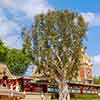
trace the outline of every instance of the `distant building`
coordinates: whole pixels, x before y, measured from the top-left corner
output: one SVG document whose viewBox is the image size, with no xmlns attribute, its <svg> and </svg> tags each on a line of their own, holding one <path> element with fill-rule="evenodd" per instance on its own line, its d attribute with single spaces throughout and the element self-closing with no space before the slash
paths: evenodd
<svg viewBox="0 0 100 100">
<path fill-rule="evenodd" d="M 81 83 L 88 84 L 92 83 L 92 66 L 93 66 L 91 58 L 83 51 L 83 55 L 80 68 L 79 73 L 78 81 Z"/>
<path fill-rule="evenodd" d="M 79 73 L 79 74 L 77 78 L 78 79 L 74 79 L 75 82 L 80 82 L 81 83 L 88 84 L 92 83 L 92 66 L 93 64 L 91 62 L 91 58 L 86 54 L 84 50 L 83 51 L 81 62 Z M 39 74 L 34 72 L 33 70 L 36 69 L 35 66 L 31 65 L 27 70 L 25 74 L 25 76 L 28 75 L 26 76 L 31 76 L 34 78 L 32 79 L 39 80 L 40 78 L 40 80 L 45 78 L 43 76 Z M 16 78 L 18 76 L 13 76 L 10 72 L 6 65 L 2 63 L 0 63 L 0 80 L 3 76 L 4 71 L 5 71 L 7 76 L 9 77 L 7 78 L 14 78 L 15 77 Z"/>
</svg>

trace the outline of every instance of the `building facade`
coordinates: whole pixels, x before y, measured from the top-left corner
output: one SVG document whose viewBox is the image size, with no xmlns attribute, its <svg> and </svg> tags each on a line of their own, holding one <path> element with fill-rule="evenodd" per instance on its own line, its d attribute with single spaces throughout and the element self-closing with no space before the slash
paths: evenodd
<svg viewBox="0 0 100 100">
<path fill-rule="evenodd" d="M 78 80 L 80 83 L 89 84 L 93 83 L 92 82 L 92 66 L 93 66 L 91 57 L 90 57 L 83 51 L 82 59 L 81 62 L 81 66 L 80 67 Z"/>
</svg>

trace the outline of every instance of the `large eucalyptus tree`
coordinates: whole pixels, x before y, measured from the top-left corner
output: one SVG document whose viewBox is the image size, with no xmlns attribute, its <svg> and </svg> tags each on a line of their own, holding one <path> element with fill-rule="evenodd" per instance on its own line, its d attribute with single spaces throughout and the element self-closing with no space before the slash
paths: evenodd
<svg viewBox="0 0 100 100">
<path fill-rule="evenodd" d="M 31 47 L 32 52 L 32 56 L 34 60 L 34 62 L 37 66 L 37 71 L 45 75 L 45 78 L 54 80 L 58 83 L 59 89 L 59 100 L 69 100 L 68 86 L 66 82 L 66 80 L 72 80 L 72 79 L 77 77 L 78 76 L 78 72 L 80 65 L 81 53 L 82 53 L 81 49 L 83 48 L 83 39 L 84 39 L 87 28 L 87 26 L 85 22 L 84 21 L 83 17 L 79 14 L 73 12 L 65 11 L 49 11 L 48 13 L 44 14 L 37 15 L 35 18 L 35 23 L 33 24 L 32 33 L 32 39 L 33 43 Z"/>
</svg>

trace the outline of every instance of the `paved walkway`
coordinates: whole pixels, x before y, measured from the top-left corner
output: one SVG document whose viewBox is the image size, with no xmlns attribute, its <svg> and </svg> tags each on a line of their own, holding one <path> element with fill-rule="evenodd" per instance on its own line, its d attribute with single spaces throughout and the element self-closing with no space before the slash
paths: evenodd
<svg viewBox="0 0 100 100">
<path fill-rule="evenodd" d="M 30 93 L 26 94 L 26 95 L 24 99 L 20 99 L 23 100 L 52 100 L 49 98 L 51 98 L 50 94 L 47 94 L 47 93 L 43 95 L 44 94 L 36 93 Z"/>
</svg>

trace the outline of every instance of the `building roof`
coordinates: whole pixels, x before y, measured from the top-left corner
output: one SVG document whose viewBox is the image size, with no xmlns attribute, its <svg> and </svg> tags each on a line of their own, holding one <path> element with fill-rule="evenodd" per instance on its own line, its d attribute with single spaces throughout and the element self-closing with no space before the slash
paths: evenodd
<svg viewBox="0 0 100 100">
<path fill-rule="evenodd" d="M 8 75 L 8 78 L 13 78 L 13 76 L 6 65 L 7 64 L 1 63 L 0 64 L 0 79 L 2 79 L 4 71 L 7 77 Z"/>
<path fill-rule="evenodd" d="M 92 67 L 93 63 L 92 65 L 92 58 L 89 56 L 88 55 L 85 51 L 83 51 L 81 61 L 82 64 L 84 64 L 88 65 Z"/>
</svg>

